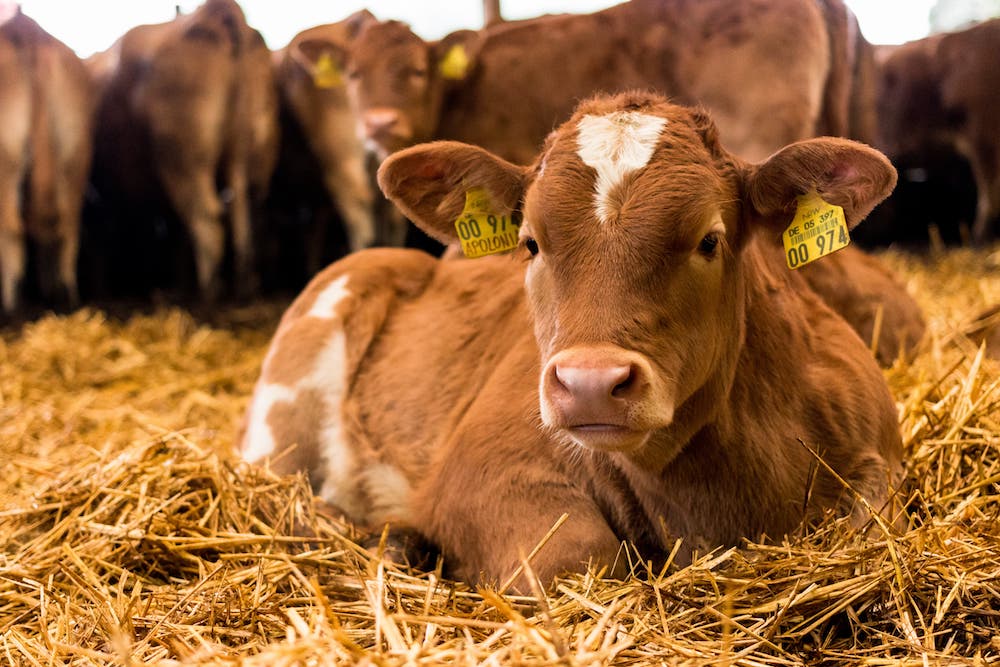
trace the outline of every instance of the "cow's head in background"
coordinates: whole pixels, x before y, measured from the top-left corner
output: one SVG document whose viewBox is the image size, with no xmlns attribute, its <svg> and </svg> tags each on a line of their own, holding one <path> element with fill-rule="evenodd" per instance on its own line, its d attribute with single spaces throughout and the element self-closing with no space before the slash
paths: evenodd
<svg viewBox="0 0 1000 667">
<path fill-rule="evenodd" d="M 540 357 L 539 399 L 543 425 L 565 440 L 596 450 L 618 452 L 650 465 L 664 466 L 714 416 L 731 383 L 742 350 L 745 328 L 746 286 L 759 253 L 753 250 L 755 236 L 772 243 L 792 219 L 798 196 L 816 189 L 828 202 L 842 206 L 851 228 L 893 189 L 895 172 L 883 155 L 863 145 L 840 139 L 813 139 L 788 146 L 758 165 L 747 164 L 721 149 L 714 124 L 704 112 L 676 106 L 650 94 L 626 94 L 584 102 L 569 121 L 553 132 L 533 167 L 517 167 L 481 149 L 450 141 L 413 147 L 390 157 L 379 171 L 380 186 L 411 220 L 446 244 L 456 242 L 455 224 L 469 188 L 484 187 L 497 213 L 523 211 L 519 246 L 511 260 L 526 265 L 526 285 Z"/>
<path fill-rule="evenodd" d="M 412 32 L 406 24 L 394 21 L 366 25 L 352 46 L 346 69 L 349 96 L 358 120 L 358 133 L 369 149 L 382 159 L 390 153 L 431 138 L 437 127 L 441 107 L 449 86 L 467 76 L 473 64 L 477 32 L 466 30 L 455 32 L 436 42 L 426 42 Z"/>
</svg>

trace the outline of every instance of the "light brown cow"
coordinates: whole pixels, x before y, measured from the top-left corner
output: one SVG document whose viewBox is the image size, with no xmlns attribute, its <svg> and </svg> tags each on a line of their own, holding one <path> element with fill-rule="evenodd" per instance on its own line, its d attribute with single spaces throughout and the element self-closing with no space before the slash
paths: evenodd
<svg viewBox="0 0 1000 667">
<path fill-rule="evenodd" d="M 399 246 L 405 241 L 406 222 L 397 216 L 387 234 L 379 234 L 374 216 L 374 184 L 367 165 L 365 148 L 356 131 L 356 121 L 347 99 L 343 58 L 353 40 L 364 26 L 377 21 L 368 11 L 361 11 L 340 22 L 310 28 L 297 34 L 286 47 L 274 54 L 275 75 L 282 100 L 300 126 L 312 152 L 321 166 L 323 183 L 346 225 L 350 248 L 356 250 L 380 243 Z"/>
<path fill-rule="evenodd" d="M 241 9 L 233 0 L 208 0 L 195 11 L 164 24 L 140 26 L 128 32 L 105 54 L 92 58 L 90 64 L 104 82 L 98 122 L 99 144 L 98 163 L 110 173 L 106 195 L 115 196 L 115 189 L 144 201 L 159 186 L 192 237 L 199 288 L 203 296 L 212 299 L 218 288 L 218 273 L 225 248 L 224 212 L 229 221 L 237 290 L 251 290 L 253 249 L 250 213 L 255 201 L 263 199 L 278 153 L 277 99 L 268 50 L 259 33 L 248 26 Z M 130 139 L 124 145 L 114 139 Z M 153 183 L 146 176 L 151 168 Z"/>
<path fill-rule="evenodd" d="M 92 87 L 87 71 L 72 50 L 42 29 L 36 22 L 19 12 L 0 27 L 0 201 L 0 301 L 5 312 L 16 309 L 26 263 L 26 243 L 29 239 L 37 246 L 39 289 L 46 300 L 72 305 L 78 302 L 76 265 L 79 246 L 80 217 L 91 154 Z"/>
<path fill-rule="evenodd" d="M 317 493 L 360 523 L 376 527 L 386 520 L 417 530 L 441 548 L 459 578 L 493 581 L 506 577 L 564 512 L 570 516 L 535 558 L 533 568 L 545 582 L 559 572 L 614 561 L 620 540 L 630 540 L 654 558 L 670 551 L 675 537 L 685 537 L 685 549 L 737 543 L 741 537 L 780 536 L 827 507 L 848 513 L 859 527 L 871 518 L 856 494 L 889 517 L 893 490 L 902 470 L 896 410 L 878 366 L 856 334 L 768 249 L 791 220 L 797 196 L 814 189 L 844 209 L 849 226 L 857 224 L 893 187 L 896 173 L 881 153 L 844 139 L 816 139 L 790 145 L 760 164 L 747 164 L 721 147 L 709 115 L 639 93 L 589 100 L 553 134 L 532 167 L 518 167 L 478 147 L 449 141 L 413 147 L 391 157 L 379 170 L 382 189 L 422 230 L 451 243 L 469 188 L 484 188 L 497 217 L 524 211 L 515 254 L 467 261 L 441 261 L 411 250 L 373 250 L 348 256 L 319 275 L 284 315 L 269 351 L 250 406 L 241 445 L 246 460 L 272 459 L 278 471 L 307 471 Z M 812 449 L 849 484 L 848 491 L 813 458 Z"/>
<path fill-rule="evenodd" d="M 509 160 L 532 160 L 549 130 L 570 115 L 577 101 L 594 93 L 652 87 L 679 101 L 707 105 L 720 126 L 728 148 L 748 159 L 761 159 L 791 141 L 815 135 L 818 128 L 829 134 L 844 133 L 850 77 L 846 40 L 849 13 L 839 0 L 777 0 L 749 3 L 709 0 L 690 2 L 635 0 L 593 14 L 552 16 L 497 25 L 477 32 L 459 31 L 435 43 L 425 43 L 400 22 L 367 25 L 351 49 L 348 69 L 350 93 L 363 122 L 361 132 L 383 155 L 411 144 L 432 139 L 453 139 L 478 144 Z"/>
<path fill-rule="evenodd" d="M 934 150 L 941 143 L 952 146 L 970 162 L 978 194 L 977 209 L 972 231 L 974 241 L 985 242 L 994 236 L 994 226 L 1000 214 L 1000 113 L 1000 72 L 997 67 L 997 54 L 1000 50 L 1000 19 L 994 19 L 959 32 L 937 35 L 892 49 L 881 65 L 880 89 L 878 98 L 879 146 L 891 156 L 912 155 Z"/>
</svg>

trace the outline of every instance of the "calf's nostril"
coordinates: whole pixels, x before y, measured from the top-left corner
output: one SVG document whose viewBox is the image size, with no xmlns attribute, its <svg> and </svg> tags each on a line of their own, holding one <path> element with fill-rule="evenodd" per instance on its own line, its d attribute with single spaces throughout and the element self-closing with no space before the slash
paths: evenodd
<svg viewBox="0 0 1000 667">
<path fill-rule="evenodd" d="M 625 369 L 624 378 L 617 382 L 612 389 L 611 395 L 616 398 L 625 398 L 631 391 L 637 381 L 637 377 L 636 369 L 630 366 Z"/>
</svg>

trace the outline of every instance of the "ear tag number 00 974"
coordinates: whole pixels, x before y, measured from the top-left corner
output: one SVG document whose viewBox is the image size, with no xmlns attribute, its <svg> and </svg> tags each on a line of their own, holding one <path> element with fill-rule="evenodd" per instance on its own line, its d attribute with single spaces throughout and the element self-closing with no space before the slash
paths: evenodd
<svg viewBox="0 0 1000 667">
<path fill-rule="evenodd" d="M 465 257 L 476 258 L 508 251 L 517 247 L 520 222 L 520 215 L 515 211 L 503 216 L 494 212 L 485 189 L 480 186 L 467 190 L 465 206 L 462 213 L 454 223 Z"/>
<path fill-rule="evenodd" d="M 798 268 L 849 245 L 850 239 L 846 222 L 842 207 L 829 204 L 814 191 L 797 197 L 797 209 L 792 222 L 782 235 L 783 245 L 787 264 L 790 269 Z"/>
</svg>

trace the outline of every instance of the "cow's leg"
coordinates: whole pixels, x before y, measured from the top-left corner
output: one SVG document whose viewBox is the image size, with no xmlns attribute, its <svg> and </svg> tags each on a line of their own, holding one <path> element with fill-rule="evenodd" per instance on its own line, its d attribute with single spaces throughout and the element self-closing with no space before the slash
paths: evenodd
<svg viewBox="0 0 1000 667">
<path fill-rule="evenodd" d="M 993 148 L 982 147 L 970 156 L 970 162 L 977 189 L 977 204 L 976 215 L 973 227 L 973 241 L 978 244 L 986 243 L 993 237 L 995 231 L 993 227 L 1000 216 L 1000 163 L 1000 157 Z"/>
<path fill-rule="evenodd" d="M 518 574 L 522 561 L 538 548 L 529 561 L 531 569 L 545 589 L 557 575 L 607 567 L 614 576 L 624 574 L 624 564 L 619 558 L 620 542 L 594 502 L 570 480 L 553 469 L 546 470 L 540 458 L 525 457 L 526 451 L 541 452 L 550 444 L 540 443 L 504 453 L 500 435 L 492 452 L 485 454 L 480 447 L 455 447 L 439 468 L 435 479 L 417 501 L 416 524 L 432 542 L 440 547 L 446 558 L 445 565 L 460 579 L 498 586 L 510 581 L 515 591 L 531 593 L 530 585 L 523 572 Z M 475 451 L 476 457 L 463 455 L 465 451 Z"/>
<path fill-rule="evenodd" d="M 232 232 L 233 258 L 236 294 L 241 298 L 251 296 L 256 290 L 256 280 L 253 268 L 254 254 L 252 224 L 250 213 L 249 191 L 245 165 L 234 165 L 229 172 L 229 186 L 232 192 L 232 201 L 230 205 L 230 223 Z"/>
<path fill-rule="evenodd" d="M 325 187 L 332 197 L 346 227 L 349 245 L 353 252 L 370 246 L 375 242 L 375 224 L 373 208 L 374 199 L 369 177 L 363 158 L 352 153 L 336 163 L 335 168 L 327 170 L 324 175 Z"/>
<path fill-rule="evenodd" d="M 82 194 L 77 187 L 71 193 L 69 188 L 63 187 L 58 194 L 59 236 L 57 252 L 57 283 L 63 294 L 58 297 L 65 299 L 65 305 L 74 309 L 79 303 L 79 296 L 77 266 L 80 242 L 80 222 L 82 203 Z"/>
<path fill-rule="evenodd" d="M 2 293 L 0 301 L 5 312 L 10 313 L 18 307 L 21 284 L 25 269 L 26 256 L 24 229 L 18 206 L 20 198 L 16 174 L 5 174 L 0 187 L 0 289 Z"/>
<path fill-rule="evenodd" d="M 514 589 L 530 593 L 527 579 L 513 576 L 523 559 L 545 540 L 530 561 L 531 569 L 546 588 L 559 573 L 584 571 L 590 565 L 596 568 L 615 566 L 620 543 L 592 497 L 587 494 L 582 481 L 572 477 L 574 468 L 563 468 L 558 459 L 562 453 L 540 430 L 519 428 L 524 422 L 524 415 L 536 410 L 537 394 L 522 392 L 515 398 L 509 389 L 516 380 L 499 369 L 468 408 L 451 438 L 443 445 L 414 504 L 415 523 L 446 557 L 446 564 L 461 579 L 499 585 L 513 578 Z M 524 368 L 518 360 L 509 366 Z M 620 566 L 613 573 L 622 574 Z M 545 539 L 550 530 L 559 526 Z"/>
<path fill-rule="evenodd" d="M 176 211 L 190 233 L 194 248 L 197 277 L 201 297 L 208 301 L 214 300 L 218 291 L 218 270 L 224 254 L 225 240 L 224 228 L 220 219 L 222 206 L 215 190 L 214 170 L 206 165 L 200 165 L 187 171 L 169 169 L 161 172 L 165 189 Z"/>
</svg>

